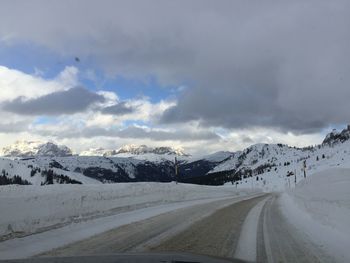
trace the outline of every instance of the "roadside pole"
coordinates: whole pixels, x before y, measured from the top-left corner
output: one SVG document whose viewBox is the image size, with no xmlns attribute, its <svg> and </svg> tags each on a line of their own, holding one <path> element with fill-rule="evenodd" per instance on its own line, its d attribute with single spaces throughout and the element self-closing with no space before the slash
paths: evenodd
<svg viewBox="0 0 350 263">
<path fill-rule="evenodd" d="M 178 167 L 177 158 L 175 157 L 174 167 L 175 169 L 175 179 L 177 185 L 178 182 Z"/>
<path fill-rule="evenodd" d="M 306 160 L 304 160 L 303 164 L 304 178 L 306 178 Z"/>
<path fill-rule="evenodd" d="M 294 173 L 294 177 L 295 181 L 294 179 L 295 184 L 295 188 L 296 186 L 297 181 L 296 174 L 296 169 L 295 169 Z"/>
</svg>

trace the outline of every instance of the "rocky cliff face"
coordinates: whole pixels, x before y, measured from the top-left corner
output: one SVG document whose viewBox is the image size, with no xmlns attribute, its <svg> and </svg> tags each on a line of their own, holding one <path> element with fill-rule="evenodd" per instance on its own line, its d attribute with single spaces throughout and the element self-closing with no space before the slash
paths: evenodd
<svg viewBox="0 0 350 263">
<path fill-rule="evenodd" d="M 338 143 L 342 143 L 350 139 L 350 125 L 348 125 L 347 128 L 344 129 L 340 132 L 339 132 L 335 129 L 332 130 L 325 138 L 322 144 L 324 144 L 333 145 Z"/>
</svg>

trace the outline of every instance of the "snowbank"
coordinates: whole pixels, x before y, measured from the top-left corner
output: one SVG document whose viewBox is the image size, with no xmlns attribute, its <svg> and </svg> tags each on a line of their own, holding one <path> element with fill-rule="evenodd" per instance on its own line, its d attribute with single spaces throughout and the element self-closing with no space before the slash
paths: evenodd
<svg viewBox="0 0 350 263">
<path fill-rule="evenodd" d="M 350 238 L 350 169 L 346 168 L 332 168 L 314 174 L 298 184 L 294 190 L 284 194 L 281 198 L 281 204 L 282 210 L 288 219 L 299 228 L 303 230 L 307 235 L 317 243 L 324 247 L 328 252 L 333 254 L 340 262 L 350 262 L 350 249 L 349 251 Z"/>
<path fill-rule="evenodd" d="M 249 192 L 249 190 L 237 190 L 231 186 L 216 187 L 169 183 L 121 183 L 119 184 L 93 185 L 59 185 L 37 186 L 21 186 L 13 185 L 0 187 L 0 238 L 25 235 L 31 233 L 43 231 L 49 228 L 62 226 L 70 223 L 114 214 L 121 211 L 125 211 L 172 202 L 243 195 Z"/>
</svg>

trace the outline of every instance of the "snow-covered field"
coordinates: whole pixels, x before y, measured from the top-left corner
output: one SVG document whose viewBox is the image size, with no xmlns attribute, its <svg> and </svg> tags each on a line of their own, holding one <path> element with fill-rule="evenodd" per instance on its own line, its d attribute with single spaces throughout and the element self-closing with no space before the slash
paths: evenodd
<svg viewBox="0 0 350 263">
<path fill-rule="evenodd" d="M 281 206 L 282 210 L 291 223 L 295 225 L 305 233 L 313 240 L 327 251 L 335 256 L 339 262 L 350 262 L 350 252 L 349 248 L 350 242 L 350 168 L 331 168 L 329 169 L 315 173 L 298 184 L 295 189 L 288 191 L 282 195 L 281 202 Z"/>
<path fill-rule="evenodd" d="M 150 159 L 154 162 L 162 161 L 163 157 L 150 153 L 131 158 L 126 156 L 109 158 L 72 156 L 66 157 L 46 157 L 30 158 L 23 160 L 0 158 L 1 173 L 11 177 L 19 175 L 34 185 L 12 185 L 0 186 L 0 241 L 17 237 L 27 236 L 34 233 L 45 232 L 40 235 L 54 235 L 54 229 L 62 234 L 50 247 L 66 243 L 65 236 L 74 224 L 78 233 L 83 233 L 82 238 L 116 226 L 115 217 L 125 214 L 124 223 L 129 219 L 138 220 L 157 214 L 208 200 L 238 196 L 244 196 L 261 191 L 270 192 L 282 192 L 280 200 L 281 209 L 290 222 L 311 239 L 337 258 L 338 262 L 350 262 L 350 223 L 350 139 L 348 135 L 345 141 L 336 140 L 332 143 L 326 143 L 313 147 L 302 149 L 281 145 L 258 144 L 236 153 L 221 152 L 201 158 L 219 163 L 209 172 L 242 171 L 243 176 L 248 169 L 254 175 L 250 177 L 242 176 L 242 180 L 237 183 L 227 183 L 223 186 L 208 186 L 168 183 L 125 183 L 103 184 L 99 181 L 84 175 L 80 170 L 90 167 L 98 167 L 115 171 L 123 169 L 131 179 L 137 164 Z M 84 184 L 58 184 L 39 186 L 47 179 L 39 173 L 32 175 L 32 169 L 50 169 Z M 21 239 L 6 240 L 2 245 L 6 247 L 6 241 L 12 244 L 12 252 L 16 250 L 17 242 L 25 242 Z M 306 159 L 306 180 L 303 173 L 303 163 Z M 59 168 L 52 166 L 53 160 L 63 167 Z M 343 134 L 350 134 L 350 127 Z M 69 243 L 79 238 L 74 236 Z M 83 227 L 90 227 L 88 231 Z"/>
<path fill-rule="evenodd" d="M 12 185 L 0 187 L 0 236 L 5 237 L 21 236 L 33 233 L 43 231 L 49 228 L 58 227 L 74 222 L 86 220 L 109 215 L 122 211 L 126 211 L 144 207 L 182 201 L 216 198 L 243 195 L 252 191 L 250 190 L 237 190 L 233 187 L 228 186 L 216 187 L 169 183 L 122 183 L 118 184 L 88 185 L 62 185 L 34 186 L 26 186 Z"/>
</svg>

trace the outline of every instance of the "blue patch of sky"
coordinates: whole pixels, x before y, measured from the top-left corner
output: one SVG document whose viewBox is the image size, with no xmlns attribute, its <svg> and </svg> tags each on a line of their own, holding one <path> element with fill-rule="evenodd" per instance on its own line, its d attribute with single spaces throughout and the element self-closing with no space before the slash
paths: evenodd
<svg viewBox="0 0 350 263">
<path fill-rule="evenodd" d="M 343 124 L 338 123 L 336 124 L 331 124 L 324 128 L 320 131 L 321 136 L 325 136 L 329 133 L 334 129 L 335 129 L 339 132 L 343 130 L 343 129 L 347 127 L 347 124 L 343 123 Z"/>
<path fill-rule="evenodd" d="M 146 122 L 141 120 L 126 120 L 124 121 L 123 121 L 122 125 L 123 127 L 127 127 L 135 125 L 142 126 L 149 126 L 149 123 Z"/>
<path fill-rule="evenodd" d="M 95 74 L 98 80 L 96 81 L 87 80 L 83 80 L 83 83 L 87 85 L 94 85 L 103 90 L 116 92 L 121 100 L 125 100 L 133 98 L 138 98 L 147 97 L 152 103 L 159 102 L 160 100 L 168 98 L 174 95 L 175 86 L 162 86 L 157 80 L 156 76 L 150 76 L 146 79 L 128 78 L 121 76 L 117 76 L 114 78 L 105 78 L 101 72 Z"/>
<path fill-rule="evenodd" d="M 135 78 L 128 78 L 121 76 L 117 76 L 113 78 L 106 77 L 102 70 L 96 67 L 92 58 L 86 57 L 63 56 L 58 53 L 43 47 L 30 43 L 23 42 L 9 45 L 5 43 L 0 43 L 0 65 L 5 66 L 9 68 L 18 70 L 31 75 L 39 73 L 42 78 L 47 79 L 53 79 L 67 66 L 76 66 L 79 70 L 79 80 L 83 85 L 92 90 L 104 90 L 116 92 L 122 101 L 123 100 L 140 97 L 148 97 L 152 103 L 159 102 L 160 100 L 175 96 L 179 90 L 177 86 L 173 85 L 164 86 L 160 84 L 155 76 L 150 76 L 146 78 L 139 79 Z"/>
<path fill-rule="evenodd" d="M 214 132 L 218 135 L 222 137 L 226 137 L 230 135 L 230 131 L 228 129 L 220 128 L 222 127 L 218 127 L 214 129 Z"/>
<path fill-rule="evenodd" d="M 327 127 L 323 129 L 323 133 L 326 134 L 328 134 L 332 129 L 336 129 L 337 131 L 341 131 L 348 126 L 346 125 L 348 124 L 343 123 L 341 124 L 337 123 L 339 124 L 331 124 Z"/>
<path fill-rule="evenodd" d="M 57 118 L 55 117 L 39 116 L 41 117 L 37 117 L 34 121 L 33 123 L 34 125 L 37 124 L 52 124 L 57 123 Z"/>
<path fill-rule="evenodd" d="M 340 131 L 347 127 L 347 124 L 343 123 L 344 124 L 336 124 L 332 126 L 333 128 L 338 130 L 339 131 Z"/>
<path fill-rule="evenodd" d="M 62 71 L 67 64 L 71 64 L 75 62 L 75 58 L 67 58 L 59 55 L 58 53 L 50 51 L 51 50 L 29 43 L 24 43 L 8 45 L 0 42 L 0 64 L 9 68 L 18 70 L 31 75 L 35 74 L 39 70 L 43 73 L 42 77 L 48 79 L 56 77 L 58 73 Z"/>
</svg>

